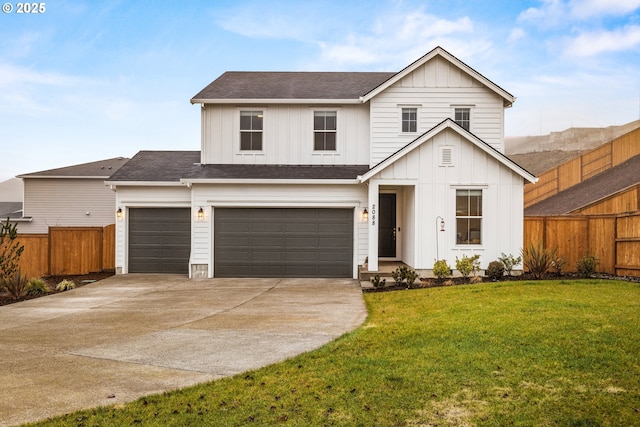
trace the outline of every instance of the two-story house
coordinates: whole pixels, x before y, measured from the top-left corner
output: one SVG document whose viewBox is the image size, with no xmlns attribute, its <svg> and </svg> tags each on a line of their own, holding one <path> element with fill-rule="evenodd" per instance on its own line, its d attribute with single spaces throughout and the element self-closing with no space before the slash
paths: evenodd
<svg viewBox="0 0 640 427">
<path fill-rule="evenodd" d="M 430 270 L 436 259 L 445 259 L 453 266 L 456 256 L 479 254 L 483 267 L 503 253 L 519 254 L 523 239 L 523 185 L 537 179 L 504 155 L 504 110 L 516 100 L 512 95 L 440 47 L 435 49 L 397 73 L 363 72 L 226 72 L 193 97 L 192 103 L 201 105 L 201 151 L 146 151 L 140 152 L 106 182 L 116 188 L 116 272 L 185 272 L 194 277 L 357 277 L 358 267 L 368 261 L 368 270 L 377 271 L 380 260 L 399 260 L 418 270 Z"/>
</svg>

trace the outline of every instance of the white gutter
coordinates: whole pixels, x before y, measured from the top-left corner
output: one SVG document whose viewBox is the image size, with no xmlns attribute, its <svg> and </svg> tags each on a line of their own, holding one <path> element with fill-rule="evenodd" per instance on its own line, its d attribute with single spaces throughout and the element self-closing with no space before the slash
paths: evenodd
<svg viewBox="0 0 640 427">
<path fill-rule="evenodd" d="M 266 98 L 262 99 L 260 98 L 256 99 L 252 98 L 251 99 L 236 98 L 232 99 L 192 99 L 189 101 L 193 104 L 245 104 L 243 105 L 252 104 L 318 104 L 322 105 L 333 104 L 358 104 L 362 103 L 362 100 L 358 98 L 352 99 L 295 99 Z"/>
<path fill-rule="evenodd" d="M 189 185 L 194 184 L 281 184 L 304 185 L 332 184 L 333 185 L 356 185 L 360 183 L 357 179 L 246 179 L 238 178 L 228 179 L 216 178 L 214 179 L 181 179 L 181 183 Z"/>
</svg>

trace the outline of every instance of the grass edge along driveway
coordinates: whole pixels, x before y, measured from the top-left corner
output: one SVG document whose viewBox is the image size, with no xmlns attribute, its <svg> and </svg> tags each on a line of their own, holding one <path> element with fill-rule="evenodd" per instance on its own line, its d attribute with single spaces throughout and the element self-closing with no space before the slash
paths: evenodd
<svg viewBox="0 0 640 427">
<path fill-rule="evenodd" d="M 486 425 L 587 426 L 640 425 L 640 284 L 627 282 L 592 280 L 507 282 L 368 294 L 364 294 L 370 315 L 364 326 L 319 349 L 267 367 L 210 383 L 145 398 L 126 405 L 82 411 L 37 424 L 50 426 L 167 425 L 260 425 L 437 426 Z"/>
</svg>

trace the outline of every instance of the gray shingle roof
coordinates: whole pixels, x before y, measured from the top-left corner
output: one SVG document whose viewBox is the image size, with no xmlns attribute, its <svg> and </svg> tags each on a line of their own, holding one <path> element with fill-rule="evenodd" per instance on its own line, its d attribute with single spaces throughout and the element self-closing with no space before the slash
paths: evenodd
<svg viewBox="0 0 640 427">
<path fill-rule="evenodd" d="M 109 182 L 118 181 L 141 181 L 178 182 L 186 175 L 199 172 L 200 151 L 140 151 L 115 173 L 109 178 Z"/>
<path fill-rule="evenodd" d="M 566 214 L 614 194 L 634 185 L 640 184 L 640 154 L 617 166 L 595 176 L 525 209 L 524 214 L 528 216 L 561 215 Z"/>
<path fill-rule="evenodd" d="M 7 217 L 12 218 L 21 218 L 22 216 L 23 202 L 0 202 L 0 221 L 6 220 Z"/>
<path fill-rule="evenodd" d="M 141 151 L 109 178 L 109 182 L 178 182 L 182 179 L 333 179 L 354 179 L 369 169 L 368 165 L 270 165 L 216 164 L 200 165 L 200 151 Z"/>
<path fill-rule="evenodd" d="M 192 102 L 198 102 L 202 100 L 247 99 L 358 99 L 397 73 L 381 72 L 226 72 L 215 80 L 193 97 Z"/>
<path fill-rule="evenodd" d="M 129 159 L 122 157 L 117 157 L 98 161 L 75 165 L 59 168 L 19 175 L 18 178 L 35 178 L 58 177 L 74 178 L 75 177 L 96 177 L 106 179 L 123 166 Z"/>
<path fill-rule="evenodd" d="M 201 166 L 199 173 L 184 177 L 191 179 L 355 179 L 369 169 L 368 165 L 265 165 L 259 164 L 255 165 L 227 164 L 210 164 Z"/>
</svg>

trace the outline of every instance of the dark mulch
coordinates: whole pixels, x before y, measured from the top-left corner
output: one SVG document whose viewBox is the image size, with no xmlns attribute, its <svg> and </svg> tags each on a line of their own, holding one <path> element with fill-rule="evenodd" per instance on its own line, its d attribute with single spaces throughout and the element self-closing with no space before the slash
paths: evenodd
<svg viewBox="0 0 640 427">
<path fill-rule="evenodd" d="M 0 306 L 2 306 L 39 297 L 59 293 L 55 289 L 56 285 L 65 279 L 75 282 L 76 287 L 80 287 L 103 279 L 114 275 L 114 272 L 96 272 L 83 275 L 66 275 L 46 276 L 41 278 L 49 285 L 50 292 L 43 295 L 28 295 L 18 299 L 13 299 L 7 292 L 0 292 Z"/>
</svg>

